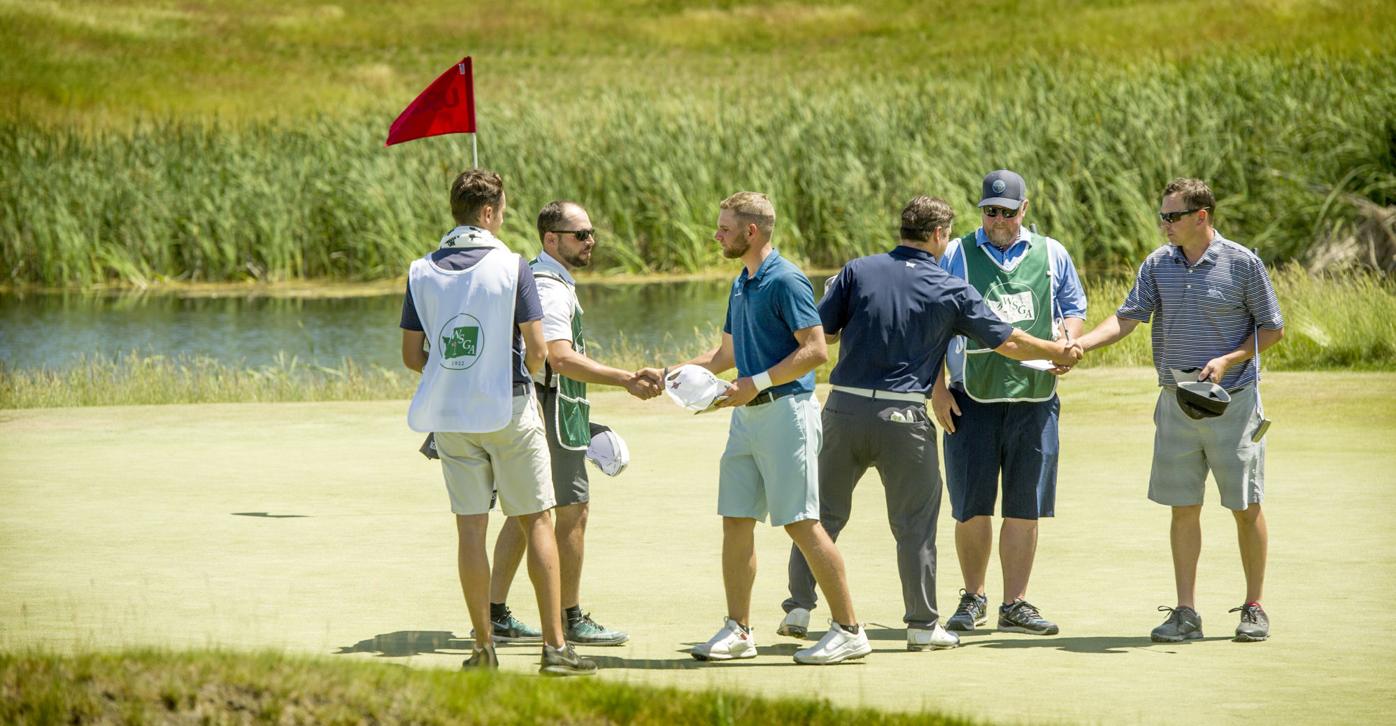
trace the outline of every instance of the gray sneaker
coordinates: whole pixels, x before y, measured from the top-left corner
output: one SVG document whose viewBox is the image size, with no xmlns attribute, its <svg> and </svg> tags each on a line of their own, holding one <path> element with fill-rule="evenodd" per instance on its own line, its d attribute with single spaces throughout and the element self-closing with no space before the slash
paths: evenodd
<svg viewBox="0 0 1396 726">
<path fill-rule="evenodd" d="M 547 675 L 562 676 L 577 676 L 594 675 L 597 670 L 597 664 L 592 660 L 578 655 L 573 646 L 569 644 L 560 650 L 544 643 L 539 673 Z"/>
<path fill-rule="evenodd" d="M 582 645 L 605 645 L 610 646 L 621 645 L 628 641 L 628 635 L 622 631 L 608 629 L 595 622 L 588 613 L 584 613 L 577 621 L 567 623 L 565 627 L 565 635 L 567 643 Z"/>
<path fill-rule="evenodd" d="M 1172 608 L 1161 606 L 1157 609 L 1161 612 L 1168 612 L 1169 616 L 1162 624 L 1152 630 L 1151 635 L 1152 641 L 1162 643 L 1201 639 L 1203 635 L 1200 616 L 1193 608 L 1181 606 L 1177 608 Z"/>
<path fill-rule="evenodd" d="M 971 632 L 975 630 L 977 626 L 984 625 L 987 621 L 987 596 L 969 593 L 962 588 L 960 603 L 955 613 L 945 622 L 945 628 L 950 631 Z"/>
<path fill-rule="evenodd" d="M 462 669 L 467 670 L 497 670 L 499 665 L 496 653 L 492 647 L 474 649 L 471 657 L 465 660 L 462 665 Z"/>
<path fill-rule="evenodd" d="M 1057 624 L 1044 619 L 1036 608 L 1025 600 L 1019 599 L 1008 605 L 1000 606 L 997 630 L 1001 632 L 1015 632 L 1036 635 L 1056 635 L 1059 631 Z"/>
<path fill-rule="evenodd" d="M 504 617 L 500 619 L 491 618 L 491 627 L 493 638 L 496 642 L 507 643 L 515 642 L 522 643 L 542 643 L 542 635 L 540 631 L 530 626 L 513 616 L 512 612 L 506 608 Z M 471 630 L 471 639 L 475 636 L 474 629 Z"/>
<path fill-rule="evenodd" d="M 1267 640 L 1269 636 L 1269 623 L 1267 615 L 1259 603 L 1253 603 L 1234 608 L 1228 612 L 1240 612 L 1240 622 L 1235 632 L 1235 640 L 1239 642 L 1255 642 Z"/>
</svg>

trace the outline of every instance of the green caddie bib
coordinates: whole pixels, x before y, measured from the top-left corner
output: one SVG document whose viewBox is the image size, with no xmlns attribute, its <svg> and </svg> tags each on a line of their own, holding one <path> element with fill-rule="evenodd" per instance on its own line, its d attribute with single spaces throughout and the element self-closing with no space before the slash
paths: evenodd
<svg viewBox="0 0 1396 726">
<path fill-rule="evenodd" d="M 590 445 L 591 433 L 589 417 L 590 403 L 586 396 L 586 383 L 556 373 L 549 363 L 545 363 L 545 385 L 551 387 L 556 382 L 555 405 L 549 415 L 553 416 L 558 439 L 561 446 L 571 450 L 585 450 Z M 573 308 L 571 322 L 573 347 L 579 354 L 586 355 L 586 350 L 582 324 L 582 311 L 573 293 Z M 535 278 L 544 277 L 554 280 L 566 286 L 566 281 L 551 272 L 538 270 L 535 266 L 534 271 Z"/>
<path fill-rule="evenodd" d="M 1008 268 L 1000 265 L 983 246 L 976 244 L 975 233 L 961 239 L 968 281 L 982 296 L 986 304 L 1001 319 L 1016 328 L 1044 340 L 1053 338 L 1052 286 L 1047 238 L 1030 232 L 1029 249 Z M 1056 391 L 1056 377 L 1047 372 L 1027 368 L 967 337 L 964 379 L 965 392 L 979 402 L 1036 402 L 1050 400 Z"/>
</svg>

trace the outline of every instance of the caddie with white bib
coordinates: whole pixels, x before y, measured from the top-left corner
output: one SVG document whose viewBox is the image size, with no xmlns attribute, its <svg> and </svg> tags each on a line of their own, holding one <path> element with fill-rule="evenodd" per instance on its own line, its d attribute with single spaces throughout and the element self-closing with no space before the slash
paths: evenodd
<svg viewBox="0 0 1396 726">
<path fill-rule="evenodd" d="M 642 400 L 659 395 L 661 372 L 653 368 L 631 372 L 606 366 L 588 357 L 581 305 L 572 271 L 589 265 L 598 239 L 586 209 L 572 201 L 552 201 L 539 212 L 537 227 L 542 250 L 530 264 L 543 309 L 542 327 L 549 359 L 533 378 L 543 412 L 551 463 L 551 480 L 557 505 L 556 518 L 566 636 L 570 643 L 590 645 L 621 645 L 629 638 L 625 632 L 600 626 L 579 604 L 586 528 L 591 498 L 587 462 L 590 457 L 607 476 L 617 476 L 629 461 L 629 451 L 617 433 L 591 422 L 587 384 L 618 385 Z M 535 639 L 537 631 L 512 616 L 505 601 L 524 550 L 521 532 L 508 529 L 501 531 L 495 550 L 495 569 L 490 591 L 496 638 L 518 640 Z"/>
<path fill-rule="evenodd" d="M 401 318 L 403 362 L 423 375 L 407 413 L 411 429 L 431 433 L 456 521 L 459 580 L 473 627 L 474 649 L 464 668 L 498 668 L 489 603 L 490 572 L 485 541 L 489 515 L 496 496 L 508 523 L 504 528 L 527 540 L 540 570 L 534 584 L 543 625 L 540 672 L 556 675 L 586 675 L 596 672 L 596 663 L 577 655 L 564 637 L 558 571 L 551 514 L 554 499 L 545 427 L 535 397 L 529 373 L 541 369 L 545 356 L 541 306 L 533 274 L 521 256 L 510 251 L 498 238 L 506 208 L 503 180 L 493 172 L 476 169 L 459 174 L 451 188 L 451 207 L 457 226 L 444 236 L 437 250 L 410 264 Z"/>
<path fill-rule="evenodd" d="M 1156 642 L 1176 642 L 1204 637 L 1195 599 L 1196 577 L 1202 535 L 1200 518 L 1209 472 L 1216 484 L 1221 504 L 1233 512 L 1247 589 L 1235 635 L 1238 641 L 1257 641 L 1269 638 L 1269 619 L 1261 605 L 1269 533 L 1263 511 L 1266 421 L 1259 393 L 1260 353 L 1283 337 L 1284 320 L 1265 265 L 1256 253 L 1222 236 L 1212 225 L 1216 201 L 1211 189 L 1201 179 L 1177 178 L 1165 187 L 1157 216 L 1168 241 L 1143 260 L 1132 287 L 1119 309 L 1078 342 L 1087 350 L 1107 346 L 1129 335 L 1139 324 L 1151 322 L 1151 345 L 1159 391 L 1152 416 L 1156 427 L 1148 498 L 1171 508 L 1169 532 L 1178 598 L 1165 621 L 1150 633 Z"/>
<path fill-rule="evenodd" d="M 999 630 L 1045 635 L 1059 631 L 1025 600 L 1040 518 L 1053 516 L 1057 473 L 1059 404 L 1050 364 L 1033 368 L 992 351 L 983 344 L 962 337 L 952 343 L 946 361 L 950 385 L 938 380 L 932 403 L 946 430 L 944 441 L 947 482 L 956 528 L 957 550 L 965 580 L 960 607 L 947 624 L 952 630 L 969 631 L 988 621 L 985 579 L 993 545 L 992 519 L 1002 479 L 1001 513 L 1004 523 L 999 545 L 1004 563 L 1002 603 L 998 611 Z M 948 272 L 967 281 L 1003 322 L 1043 340 L 1079 336 L 1084 321 L 1087 301 L 1070 255 L 1059 242 L 1022 225 L 1029 206 L 1024 179 L 1012 170 L 997 170 L 984 177 L 979 204 L 982 222 L 979 229 L 950 244 L 940 263 Z"/>
</svg>

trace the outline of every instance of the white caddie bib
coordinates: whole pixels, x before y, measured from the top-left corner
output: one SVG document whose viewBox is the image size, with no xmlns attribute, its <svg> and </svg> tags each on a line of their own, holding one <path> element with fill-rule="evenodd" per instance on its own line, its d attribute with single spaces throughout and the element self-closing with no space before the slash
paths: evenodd
<svg viewBox="0 0 1396 726">
<path fill-rule="evenodd" d="M 412 263 L 408 279 L 414 304 L 427 339 L 428 356 L 423 375 L 408 412 L 408 427 L 419 432 L 487 433 L 503 429 L 512 418 L 512 349 L 517 280 L 521 259 L 486 231 L 470 228 L 464 240 L 459 227 L 443 240 L 442 247 L 492 247 L 479 262 L 464 271 L 444 270 L 433 263 L 429 255 Z"/>
</svg>

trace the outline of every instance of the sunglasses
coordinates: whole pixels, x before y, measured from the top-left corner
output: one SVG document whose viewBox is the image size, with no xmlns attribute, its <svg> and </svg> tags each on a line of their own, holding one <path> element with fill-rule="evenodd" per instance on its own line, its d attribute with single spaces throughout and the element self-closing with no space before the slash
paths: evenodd
<svg viewBox="0 0 1396 726">
<path fill-rule="evenodd" d="M 1016 217 L 1021 210 L 1012 210 L 1000 207 L 991 206 L 987 206 L 982 208 L 983 215 L 990 218 L 994 218 L 1000 216 L 1010 219 Z"/>
<path fill-rule="evenodd" d="M 1193 208 L 1187 210 L 1172 212 L 1159 212 L 1158 217 L 1163 223 L 1171 224 L 1190 214 L 1191 214 L 1208 208 Z"/>
<path fill-rule="evenodd" d="M 595 229 L 582 229 L 580 230 L 548 230 L 551 232 L 557 234 L 573 234 L 578 241 L 585 242 L 590 239 L 595 235 Z"/>
</svg>

